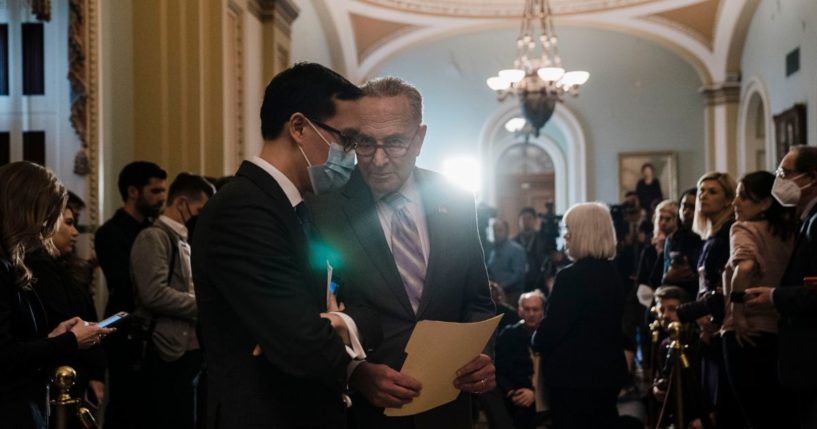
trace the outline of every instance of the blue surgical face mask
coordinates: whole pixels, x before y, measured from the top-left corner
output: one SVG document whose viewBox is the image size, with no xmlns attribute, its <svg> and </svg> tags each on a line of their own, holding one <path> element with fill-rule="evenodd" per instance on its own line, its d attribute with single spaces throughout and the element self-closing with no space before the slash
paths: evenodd
<svg viewBox="0 0 817 429">
<path fill-rule="evenodd" d="M 315 132 L 329 147 L 329 151 L 327 161 L 321 165 L 312 165 L 301 147 L 301 151 L 308 165 L 308 174 L 315 194 L 320 194 L 329 192 L 340 188 L 348 182 L 354 169 L 355 163 L 355 155 L 353 151 L 345 151 L 341 145 L 328 142 L 312 123 L 307 118 L 307 122 Z"/>
</svg>

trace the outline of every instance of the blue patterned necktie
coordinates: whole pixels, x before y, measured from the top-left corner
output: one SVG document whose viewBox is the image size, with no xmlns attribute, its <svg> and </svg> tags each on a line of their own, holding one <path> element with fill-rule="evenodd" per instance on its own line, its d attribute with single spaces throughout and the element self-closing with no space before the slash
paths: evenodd
<svg viewBox="0 0 817 429">
<path fill-rule="evenodd" d="M 384 202 L 394 209 L 391 224 L 391 235 L 392 253 L 411 305 L 416 314 L 422 294 L 426 273 L 426 265 L 422 250 L 419 232 L 418 228 L 406 206 L 407 200 L 404 196 L 398 193 L 394 193 L 384 198 Z"/>
</svg>

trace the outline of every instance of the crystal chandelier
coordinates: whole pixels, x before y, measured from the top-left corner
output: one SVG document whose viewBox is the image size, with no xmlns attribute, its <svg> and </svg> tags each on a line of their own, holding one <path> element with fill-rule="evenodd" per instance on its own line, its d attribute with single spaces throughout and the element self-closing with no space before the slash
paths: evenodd
<svg viewBox="0 0 817 429">
<path fill-rule="evenodd" d="M 510 95 L 518 96 L 523 114 L 529 126 L 525 127 L 536 136 L 552 115 L 557 102 L 561 101 L 564 94 L 578 95 L 578 88 L 587 81 L 590 74 L 585 71 L 565 71 L 561 64 L 558 48 L 558 40 L 553 26 L 551 9 L 548 0 L 526 0 L 519 35 L 517 39 L 517 55 L 512 69 L 499 70 L 498 75 L 487 79 L 487 85 L 497 93 L 498 100 L 502 101 Z"/>
</svg>

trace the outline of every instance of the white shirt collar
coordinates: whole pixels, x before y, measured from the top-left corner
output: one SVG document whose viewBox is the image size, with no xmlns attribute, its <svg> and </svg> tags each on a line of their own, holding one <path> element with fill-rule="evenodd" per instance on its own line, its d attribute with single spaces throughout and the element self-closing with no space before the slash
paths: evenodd
<svg viewBox="0 0 817 429">
<path fill-rule="evenodd" d="M 298 190 L 288 177 L 270 163 L 256 155 L 253 159 L 248 160 L 261 168 L 273 177 L 273 178 L 280 186 L 286 195 L 292 207 L 294 207 L 303 201 L 303 198 Z"/>
<path fill-rule="evenodd" d="M 161 215 L 158 220 L 162 222 L 169 227 L 185 241 L 187 241 L 188 235 L 188 231 L 185 225 L 176 221 L 168 216 Z"/>
</svg>

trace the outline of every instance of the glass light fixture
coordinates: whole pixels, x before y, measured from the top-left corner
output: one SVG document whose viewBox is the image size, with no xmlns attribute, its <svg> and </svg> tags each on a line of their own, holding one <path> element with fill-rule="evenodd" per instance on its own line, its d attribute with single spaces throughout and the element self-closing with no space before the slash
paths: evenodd
<svg viewBox="0 0 817 429">
<path fill-rule="evenodd" d="M 518 98 L 524 116 L 530 126 L 526 128 L 536 136 L 552 115 L 557 102 L 563 101 L 563 94 L 568 93 L 574 96 L 578 95 L 579 87 L 588 81 L 590 73 L 583 71 L 564 71 L 558 49 L 558 39 L 552 21 L 552 12 L 548 0 L 526 0 L 519 34 L 516 41 L 517 55 L 512 68 L 500 70 L 497 75 L 486 80 L 487 85 L 497 93 L 497 98 L 501 101 L 512 95 Z"/>
</svg>

